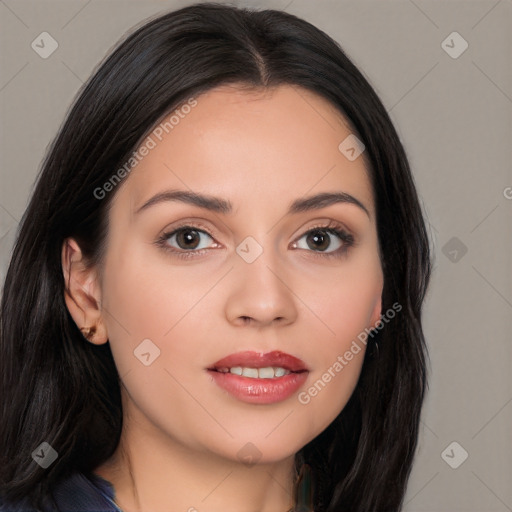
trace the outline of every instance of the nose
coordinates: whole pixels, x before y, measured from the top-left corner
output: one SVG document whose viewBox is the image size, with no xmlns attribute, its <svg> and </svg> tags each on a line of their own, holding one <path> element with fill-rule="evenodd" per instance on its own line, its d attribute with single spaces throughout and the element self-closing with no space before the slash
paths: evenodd
<svg viewBox="0 0 512 512">
<path fill-rule="evenodd" d="M 295 322 L 297 315 L 297 296 L 293 290 L 294 282 L 291 273 L 285 270 L 284 266 L 273 254 L 270 249 L 265 248 L 262 254 L 251 264 L 236 256 L 235 265 L 230 277 L 230 290 L 226 303 L 226 316 L 229 322 L 237 326 L 254 324 L 254 326 L 261 328 L 273 325 L 285 326 Z"/>
</svg>

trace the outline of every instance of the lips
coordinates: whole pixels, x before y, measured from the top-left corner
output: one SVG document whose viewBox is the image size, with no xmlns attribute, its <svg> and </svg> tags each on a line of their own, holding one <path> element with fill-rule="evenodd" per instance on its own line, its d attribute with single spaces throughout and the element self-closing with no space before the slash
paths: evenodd
<svg viewBox="0 0 512 512">
<path fill-rule="evenodd" d="M 286 353 L 278 351 L 274 351 L 267 353 L 259 353 L 251 351 L 247 351 L 230 355 L 218 361 L 211 366 L 209 370 L 218 370 L 223 368 L 242 367 L 258 368 L 271 367 L 281 367 L 292 372 L 299 372 L 308 371 L 306 364 L 301 360 Z"/>
<path fill-rule="evenodd" d="M 234 398 L 240 401 L 253 404 L 271 404 L 283 401 L 289 398 L 303 385 L 309 374 L 309 370 L 303 361 L 293 356 L 279 351 L 275 351 L 263 354 L 256 352 L 249 351 L 233 354 L 221 359 L 206 369 L 216 384 Z"/>
</svg>

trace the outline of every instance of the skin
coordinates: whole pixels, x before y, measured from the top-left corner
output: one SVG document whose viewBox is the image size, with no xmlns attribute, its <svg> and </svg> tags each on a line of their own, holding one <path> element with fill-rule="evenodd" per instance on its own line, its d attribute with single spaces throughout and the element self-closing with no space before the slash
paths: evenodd
<svg viewBox="0 0 512 512">
<path fill-rule="evenodd" d="M 68 308 L 78 326 L 97 326 L 91 344 L 109 343 L 122 381 L 124 424 L 120 446 L 113 457 L 94 471 L 114 484 L 117 504 L 125 511 L 286 512 L 292 505 L 293 455 L 325 429 L 345 406 L 357 383 L 364 358 L 365 347 L 307 404 L 300 404 L 296 393 L 282 402 L 267 405 L 242 403 L 216 385 L 205 368 L 227 355 L 244 350 L 263 352 L 280 350 L 303 360 L 311 371 L 299 392 L 309 389 L 347 350 L 360 332 L 375 325 L 380 318 L 383 281 L 377 234 L 373 194 L 363 156 L 350 162 L 337 147 L 352 131 L 337 110 L 320 96 L 288 85 L 265 91 L 226 85 L 199 96 L 197 106 L 140 162 L 117 189 L 110 209 L 106 256 L 100 267 L 88 267 L 75 240 L 67 239 L 62 250 L 63 271 L 69 285 L 65 295 Z M 216 213 L 182 202 L 162 202 L 135 213 L 146 200 L 167 189 L 190 190 L 231 201 L 233 214 Z M 354 236 L 355 244 L 338 257 L 328 257 L 307 238 L 309 229 L 335 221 Z M 196 257 L 184 260 L 154 244 L 161 234 L 178 228 L 181 220 L 209 233 L 197 233 Z M 340 191 L 353 195 L 368 209 L 368 213 L 352 203 L 337 203 L 317 210 L 286 214 L 293 200 L 318 193 Z M 134 350 L 147 337 L 160 349 L 160 356 L 147 367 L 134 356 Z M 254 262 L 248 264 L 235 250 L 250 235 L 264 250 Z M 236 455 L 250 441 L 259 451 L 257 464 L 248 466 Z M 345 242 L 329 234 L 325 252 L 334 251 Z M 173 236 L 166 244 L 178 252 L 190 251 Z"/>
</svg>

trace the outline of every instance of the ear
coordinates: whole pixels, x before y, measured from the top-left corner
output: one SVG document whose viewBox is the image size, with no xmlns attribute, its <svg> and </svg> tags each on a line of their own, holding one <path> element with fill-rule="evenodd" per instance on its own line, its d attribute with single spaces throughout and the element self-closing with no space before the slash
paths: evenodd
<svg viewBox="0 0 512 512">
<path fill-rule="evenodd" d="M 64 241 L 62 249 L 62 266 L 65 282 L 65 299 L 67 307 L 71 315 L 79 329 L 94 328 L 95 332 L 87 338 L 93 344 L 100 345 L 108 342 L 108 334 L 102 317 L 100 288 L 95 267 L 88 265 L 77 242 L 73 238 L 69 238 Z"/>
</svg>

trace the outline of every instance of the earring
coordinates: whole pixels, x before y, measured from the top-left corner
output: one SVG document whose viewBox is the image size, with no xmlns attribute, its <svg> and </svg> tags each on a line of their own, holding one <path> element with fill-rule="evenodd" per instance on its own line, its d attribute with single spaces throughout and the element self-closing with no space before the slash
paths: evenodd
<svg viewBox="0 0 512 512">
<path fill-rule="evenodd" d="M 80 328 L 80 330 L 85 338 L 90 341 L 94 336 L 94 335 L 96 332 L 96 326 L 93 326 L 89 327 L 84 327 Z"/>
</svg>

